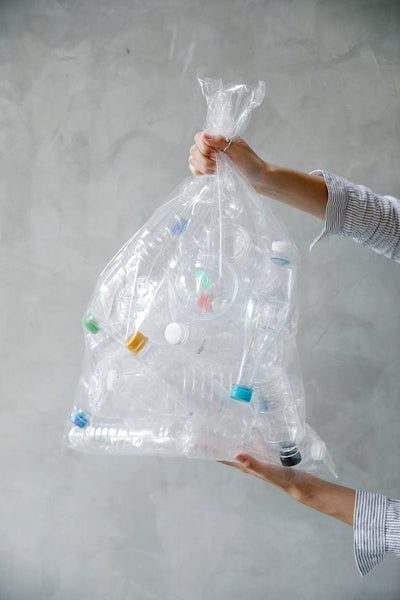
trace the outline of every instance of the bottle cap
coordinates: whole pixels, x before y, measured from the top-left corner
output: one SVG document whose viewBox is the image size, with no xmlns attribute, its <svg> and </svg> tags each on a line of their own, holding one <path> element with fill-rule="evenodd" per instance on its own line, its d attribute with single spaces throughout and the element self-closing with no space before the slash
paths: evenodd
<svg viewBox="0 0 400 600">
<path fill-rule="evenodd" d="M 321 461 L 325 460 L 327 453 L 327 449 L 325 443 L 321 440 L 314 440 L 311 445 L 311 457 L 312 459 L 317 461 Z"/>
<path fill-rule="evenodd" d="M 252 394 L 252 389 L 244 386 L 236 385 L 238 384 L 234 384 L 231 386 L 230 397 L 234 399 L 239 400 L 246 402 L 250 402 Z"/>
<path fill-rule="evenodd" d="M 300 463 L 302 459 L 301 455 L 297 447 L 290 445 L 290 447 L 283 446 L 280 452 L 280 461 L 283 466 L 288 467 L 294 466 Z"/>
<path fill-rule="evenodd" d="M 210 286 L 210 280 L 208 276 L 204 270 L 202 269 L 196 269 L 195 274 L 196 279 L 198 283 L 198 285 L 206 289 Z"/>
<path fill-rule="evenodd" d="M 82 318 L 82 322 L 85 328 L 89 331 L 94 334 L 96 334 L 100 331 L 100 327 L 93 315 L 89 314 L 87 314 Z"/>
<path fill-rule="evenodd" d="M 128 337 L 125 343 L 126 348 L 134 354 L 139 353 L 143 348 L 148 340 L 148 338 L 138 331 L 136 331 Z"/>
<path fill-rule="evenodd" d="M 170 230 L 173 235 L 177 236 L 181 234 L 186 230 L 188 222 L 186 218 L 181 218 L 177 220 L 170 226 Z"/>
<path fill-rule="evenodd" d="M 201 293 L 198 297 L 197 301 L 197 305 L 199 309 L 203 312 L 212 312 L 213 296 L 205 293 Z"/>
<path fill-rule="evenodd" d="M 89 423 L 89 417 L 87 413 L 83 410 L 81 409 L 74 409 L 71 414 L 69 418 L 73 424 L 81 428 L 82 428 L 86 427 Z"/>
<path fill-rule="evenodd" d="M 167 325 L 164 334 L 165 338 L 168 344 L 175 345 L 185 343 L 188 337 L 188 328 L 182 323 L 172 322 Z"/>
</svg>

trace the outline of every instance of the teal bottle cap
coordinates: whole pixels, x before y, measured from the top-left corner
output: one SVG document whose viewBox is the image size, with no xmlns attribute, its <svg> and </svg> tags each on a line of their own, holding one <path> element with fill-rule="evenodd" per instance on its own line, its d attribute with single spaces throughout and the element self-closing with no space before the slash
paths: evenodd
<svg viewBox="0 0 400 600">
<path fill-rule="evenodd" d="M 195 276 L 198 282 L 198 285 L 206 289 L 210 286 L 210 280 L 206 273 L 203 269 L 196 269 L 195 274 Z"/>
<path fill-rule="evenodd" d="M 94 334 L 96 334 L 100 331 L 100 327 L 96 320 L 92 315 L 88 314 L 83 317 L 82 322 L 85 328 L 89 331 Z"/>
<path fill-rule="evenodd" d="M 252 394 L 252 389 L 244 386 L 236 385 L 238 384 L 233 384 L 231 387 L 230 396 L 231 398 L 242 401 L 246 402 L 250 402 Z"/>
</svg>

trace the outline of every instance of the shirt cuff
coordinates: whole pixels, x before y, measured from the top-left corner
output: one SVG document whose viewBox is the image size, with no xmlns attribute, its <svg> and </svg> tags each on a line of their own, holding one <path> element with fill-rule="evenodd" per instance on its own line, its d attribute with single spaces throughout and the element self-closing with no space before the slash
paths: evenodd
<svg viewBox="0 0 400 600">
<path fill-rule="evenodd" d="M 386 542 L 385 531 L 387 502 L 387 498 L 383 495 L 357 490 L 356 495 L 353 530 L 354 550 L 355 558 L 358 569 L 361 575 L 365 575 L 377 565 L 383 561 L 386 551 Z"/>
<path fill-rule="evenodd" d="M 314 240 L 310 246 L 310 252 L 317 242 L 328 235 L 333 234 L 338 234 L 342 232 L 345 223 L 345 219 L 348 201 L 348 187 L 349 183 L 345 180 L 331 173 L 320 170 L 314 170 L 310 174 L 324 177 L 328 192 L 328 199 L 326 208 L 325 223 L 323 230 Z"/>
<path fill-rule="evenodd" d="M 398 556 L 400 556 L 400 501 L 388 498 L 387 499 L 386 524 L 386 551 L 395 553 Z"/>
</svg>

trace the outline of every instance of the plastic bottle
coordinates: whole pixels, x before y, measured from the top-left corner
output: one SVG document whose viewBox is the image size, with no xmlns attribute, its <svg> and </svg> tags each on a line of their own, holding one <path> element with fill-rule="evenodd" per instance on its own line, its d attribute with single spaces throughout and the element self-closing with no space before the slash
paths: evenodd
<svg viewBox="0 0 400 600">
<path fill-rule="evenodd" d="M 252 399 L 251 404 L 254 411 L 254 426 L 259 438 L 268 446 L 277 452 L 283 466 L 293 466 L 300 463 L 302 459 L 298 444 L 304 437 L 304 428 L 297 411 L 289 381 L 283 369 L 275 367 L 272 371 L 272 377 Z"/>
<path fill-rule="evenodd" d="M 118 422 L 114 421 L 95 421 L 84 427 L 72 427 L 68 433 L 68 438 L 69 444 L 73 449 L 84 450 L 93 452 L 116 453 L 129 453 L 134 449 L 140 449 L 141 454 L 148 452 L 154 454 L 158 452 L 162 454 L 168 453 L 173 454 L 179 454 L 180 449 L 178 445 L 179 437 L 176 430 L 168 430 L 168 428 L 158 428 L 157 435 L 150 427 L 149 429 L 137 430 L 126 425 L 123 421 Z"/>
<path fill-rule="evenodd" d="M 152 454 L 160 452 L 182 453 L 190 442 L 189 435 L 191 415 L 175 414 L 172 410 L 163 412 L 161 407 L 156 403 L 156 410 L 146 407 L 137 408 L 132 414 L 126 416 L 112 412 L 113 418 L 94 416 L 90 411 L 83 407 L 75 405 L 69 417 L 70 422 L 74 425 L 67 433 L 69 443 L 72 447 L 83 450 L 114 452 L 131 451 L 132 447 L 141 448 L 141 454 L 148 452 Z M 147 398 L 143 397 L 143 401 Z"/>
<path fill-rule="evenodd" d="M 185 207 L 162 206 L 155 212 L 147 224 L 119 251 L 102 272 L 100 276 L 82 323 L 90 333 L 95 334 L 101 331 L 129 349 L 133 353 L 140 352 L 149 336 L 141 330 L 140 325 L 145 322 L 144 327 L 151 336 L 154 343 L 164 343 L 162 335 L 166 324 L 174 318 L 173 314 L 168 316 L 159 328 L 160 308 L 165 308 L 170 286 L 166 278 L 173 273 L 176 266 L 180 264 L 176 251 L 178 240 L 187 231 L 189 216 L 184 217 Z"/>
<path fill-rule="evenodd" d="M 138 329 L 146 336 L 151 344 L 162 345 L 167 345 L 164 334 L 165 329 L 168 323 L 177 318 L 179 313 L 176 304 L 174 293 L 174 286 L 170 276 L 166 278 L 159 284 L 150 300 L 144 296 L 144 301 L 148 305 L 143 308 L 142 316 L 138 319 L 137 324 Z"/>
<path fill-rule="evenodd" d="M 83 325 L 90 334 L 97 335 L 101 332 L 101 339 L 108 336 L 120 344 L 124 346 L 134 354 L 139 353 L 144 347 L 147 342 L 148 338 L 139 331 L 135 331 L 126 337 L 122 335 L 120 330 L 115 327 L 113 327 L 111 323 L 104 321 L 90 313 L 86 313 L 82 320 Z"/>
<path fill-rule="evenodd" d="M 233 399 L 249 402 L 258 370 L 267 352 L 279 335 L 287 322 L 290 310 L 296 271 L 296 266 L 286 253 L 291 247 L 284 242 L 273 242 L 273 254 L 266 258 L 266 267 L 261 269 L 247 303 L 244 330 L 244 347 L 240 369 L 236 382 L 232 387 L 230 395 Z"/>
<path fill-rule="evenodd" d="M 172 351 L 179 350 L 187 356 L 187 360 L 199 359 L 200 360 L 211 361 L 216 359 L 222 364 L 228 364 L 233 365 L 239 358 L 239 347 L 235 344 L 234 325 L 230 319 L 229 321 L 205 323 L 191 321 L 186 323 L 180 322 L 170 322 L 165 329 L 165 339 Z"/>
<path fill-rule="evenodd" d="M 229 374 L 223 372 L 220 368 L 200 369 L 187 361 L 161 359 L 159 351 L 143 355 L 143 368 L 140 373 L 141 382 L 144 378 L 147 382 L 144 386 L 138 381 L 138 371 L 133 369 L 129 370 L 129 366 L 125 362 L 109 376 L 110 391 L 122 396 L 139 397 L 135 405 L 146 407 L 150 415 L 157 413 L 185 416 L 196 416 L 201 419 L 214 417 L 219 413 L 223 400 L 230 395 L 228 393 L 230 382 Z"/>
</svg>

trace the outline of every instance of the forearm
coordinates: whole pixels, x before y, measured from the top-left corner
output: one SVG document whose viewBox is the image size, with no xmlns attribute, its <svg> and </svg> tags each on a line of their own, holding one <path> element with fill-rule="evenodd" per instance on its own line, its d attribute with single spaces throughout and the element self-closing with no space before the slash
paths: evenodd
<svg viewBox="0 0 400 600">
<path fill-rule="evenodd" d="M 325 481 L 311 475 L 305 473 L 303 478 L 287 491 L 296 500 L 312 508 L 342 521 L 353 526 L 353 520 L 356 492 L 355 490 Z"/>
<path fill-rule="evenodd" d="M 239 453 L 235 456 L 237 463 L 222 461 L 242 471 L 258 477 L 278 487 L 299 502 L 351 525 L 353 524 L 353 518 L 356 494 L 355 490 L 325 481 L 303 471 L 290 468 L 281 467 L 271 463 L 263 463 L 249 455 Z"/>
<path fill-rule="evenodd" d="M 321 219 L 325 218 L 328 195 L 326 184 L 323 178 L 316 175 L 312 175 L 298 171 L 277 166 L 266 163 L 264 169 L 265 173 L 258 191 L 267 196 L 309 213 Z"/>
</svg>

